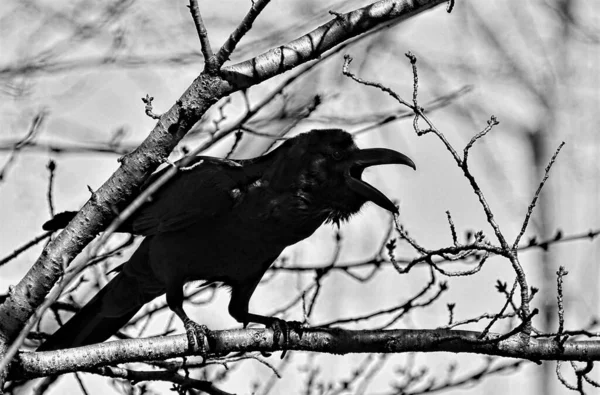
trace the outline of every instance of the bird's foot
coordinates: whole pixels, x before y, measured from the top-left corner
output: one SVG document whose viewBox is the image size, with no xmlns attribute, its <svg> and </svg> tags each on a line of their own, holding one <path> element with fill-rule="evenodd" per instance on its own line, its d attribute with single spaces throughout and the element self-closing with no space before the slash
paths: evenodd
<svg viewBox="0 0 600 395">
<path fill-rule="evenodd" d="M 273 317 L 271 322 L 267 326 L 273 330 L 273 343 L 276 347 L 279 343 L 280 338 L 283 338 L 282 350 L 281 359 L 285 357 L 290 345 L 290 339 L 292 331 L 296 332 L 300 338 L 302 337 L 303 325 L 300 321 L 287 321 L 277 318 Z"/>
<path fill-rule="evenodd" d="M 200 325 L 189 318 L 185 320 L 184 325 L 186 332 L 189 348 L 190 351 L 199 352 L 204 356 L 208 350 L 208 335 L 210 332 L 208 328 L 204 325 Z"/>
</svg>

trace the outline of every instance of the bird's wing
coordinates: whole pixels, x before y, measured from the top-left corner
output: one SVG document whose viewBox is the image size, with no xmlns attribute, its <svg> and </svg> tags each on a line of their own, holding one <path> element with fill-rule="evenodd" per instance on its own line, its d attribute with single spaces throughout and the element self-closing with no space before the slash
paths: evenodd
<svg viewBox="0 0 600 395">
<path fill-rule="evenodd" d="M 160 233 L 180 230 L 198 222 L 217 219 L 230 211 L 234 203 L 235 190 L 246 182 L 243 167 L 235 162 L 216 158 L 198 157 L 190 165 L 183 169 L 156 193 L 128 222 L 132 233 L 146 236 Z M 160 177 L 167 169 L 163 169 L 152 176 L 144 185 L 147 186 Z"/>
</svg>

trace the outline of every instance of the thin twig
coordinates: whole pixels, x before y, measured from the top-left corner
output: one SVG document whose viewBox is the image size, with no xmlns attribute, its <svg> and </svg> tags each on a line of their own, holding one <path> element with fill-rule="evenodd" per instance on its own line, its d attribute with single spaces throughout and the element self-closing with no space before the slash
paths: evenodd
<svg viewBox="0 0 600 395">
<path fill-rule="evenodd" d="M 354 136 L 378 129 L 382 126 L 387 124 L 393 122 L 409 118 L 414 116 L 414 111 L 399 110 L 401 111 L 395 111 L 388 115 L 378 116 L 373 124 L 365 126 L 356 130 L 350 131 Z M 426 104 L 426 106 L 429 112 L 446 107 L 455 102 L 459 98 L 472 91 L 472 86 L 465 86 L 442 96 L 437 97 Z M 363 119 L 361 119 L 361 123 L 365 123 Z M 348 122 L 347 118 L 343 119 Z"/>
<path fill-rule="evenodd" d="M 415 302 L 422 297 L 435 285 L 435 275 L 432 268 L 430 271 L 430 279 L 427 284 L 425 284 L 421 290 L 407 301 L 399 305 L 389 308 L 380 310 L 359 316 L 351 317 L 352 318 L 339 319 L 318 325 L 320 327 L 331 327 L 329 326 L 349 323 L 353 323 L 364 320 L 367 320 L 399 311 L 402 316 L 409 311 L 417 307 L 423 307 L 428 305 L 438 298 L 441 293 L 447 290 L 447 287 L 441 285 L 437 293 L 427 301 L 419 303 Z"/>
<path fill-rule="evenodd" d="M 257 0 L 252 2 L 252 6 L 242 21 L 238 26 L 231 34 L 227 40 L 219 50 L 216 55 L 215 66 L 217 68 L 221 67 L 229 58 L 229 57 L 239 42 L 243 37 L 251 28 L 254 21 L 266 6 L 270 0 Z"/>
<path fill-rule="evenodd" d="M 496 319 L 494 318 L 505 319 L 515 317 L 517 313 L 511 313 L 500 315 L 497 313 L 483 313 L 481 315 L 459 321 L 455 321 L 447 325 L 438 327 L 437 329 L 452 329 L 461 326 L 473 323 L 479 322 L 485 319 Z"/>
<path fill-rule="evenodd" d="M 336 243 L 334 252 L 329 265 L 322 270 L 316 272 L 315 283 L 316 287 L 310 302 L 307 309 L 306 318 L 310 318 L 314 310 L 314 308 L 322 286 L 322 281 L 327 274 L 328 274 L 331 267 L 334 267 L 338 260 L 342 249 L 342 238 L 339 229 L 336 233 L 335 238 Z"/>
<path fill-rule="evenodd" d="M 557 377 L 562 384 L 567 388 L 573 391 L 578 391 L 577 387 L 570 384 L 564 377 L 561 372 L 561 369 L 562 361 L 558 360 L 560 361 L 555 361 L 557 362 L 556 369 L 556 373 Z"/>
<path fill-rule="evenodd" d="M 386 362 L 390 356 L 386 354 L 382 354 L 384 355 L 379 355 L 377 359 L 373 364 L 370 369 L 364 369 L 363 372 L 364 380 L 359 384 L 355 394 L 358 395 L 364 395 L 372 382 L 375 378 L 377 374 L 382 370 Z"/>
<path fill-rule="evenodd" d="M 469 142 L 465 147 L 463 151 L 463 160 L 465 167 L 467 163 L 469 150 L 470 150 L 476 141 L 483 137 L 492 130 L 493 127 L 499 124 L 495 116 L 492 115 L 487 122 L 486 128 L 474 136 L 472 138 Z"/>
<path fill-rule="evenodd" d="M 89 393 L 82 379 L 81 380 L 81 375 L 79 372 L 75 372 L 75 376 L 77 383 L 78 381 L 79 388 L 83 395 L 89 395 Z"/>
<path fill-rule="evenodd" d="M 512 303 L 512 298 L 516 289 L 518 282 L 516 278 L 510 292 L 507 296 L 505 304 L 502 308 L 488 324 L 484 329 L 480 335 L 479 340 L 485 338 L 493 326 L 499 319 L 504 317 L 504 313 L 509 305 Z"/>
<path fill-rule="evenodd" d="M 453 327 L 454 319 L 454 309 L 456 305 L 455 303 L 448 303 L 447 306 L 448 311 L 449 315 L 448 323 L 448 327 Z"/>
<path fill-rule="evenodd" d="M 154 97 L 152 97 L 147 94 L 146 97 L 142 97 L 141 100 L 144 102 L 145 106 L 145 112 L 150 118 L 155 119 L 160 119 L 162 115 L 161 114 L 157 114 L 153 112 L 153 107 L 152 102 L 154 99 Z"/>
<path fill-rule="evenodd" d="M 0 267 L 15 258 L 22 253 L 45 239 L 51 236 L 53 232 L 48 232 L 36 237 L 22 246 L 13 251 L 12 253 L 0 260 Z"/>
<path fill-rule="evenodd" d="M 557 340 L 564 331 L 564 316 L 563 293 L 563 282 L 564 276 L 568 275 L 568 271 L 565 270 L 564 266 L 560 266 L 557 272 L 556 271 L 557 277 L 557 295 L 558 315 L 559 323 Z"/>
<path fill-rule="evenodd" d="M 454 245 L 457 246 L 459 245 L 457 235 L 456 228 L 451 216 L 451 214 L 449 210 L 446 211 L 448 221 L 450 228 L 451 233 L 453 242 Z"/>
<path fill-rule="evenodd" d="M 53 197 L 54 175 L 55 175 L 56 165 L 55 161 L 49 160 L 47 167 L 49 171 L 49 176 L 47 194 L 47 200 L 49 209 L 50 217 L 54 217 L 55 212 L 54 208 Z"/>
<path fill-rule="evenodd" d="M 545 184 L 549 176 L 549 173 L 558 155 L 565 144 L 565 142 L 561 142 L 550 161 L 546 167 L 544 177 L 540 183 L 529 206 L 523 223 L 521 229 L 514 242 L 512 247 L 514 251 L 517 247 L 518 243 L 525 232 L 527 227 L 534 208 L 541 191 Z"/>
<path fill-rule="evenodd" d="M 193 379 L 179 374 L 176 372 L 160 370 L 142 371 L 133 370 L 120 367 L 107 366 L 90 370 L 89 372 L 104 376 L 125 379 L 132 382 L 151 381 L 161 381 L 172 382 L 182 389 L 197 389 L 212 395 L 233 395 L 228 392 L 223 391 L 213 385 L 210 381 Z M 183 393 L 188 391 L 178 392 Z"/>
<path fill-rule="evenodd" d="M 467 376 L 451 381 L 449 380 L 436 385 L 432 384 L 427 386 L 421 390 L 406 392 L 411 395 L 427 395 L 439 392 L 446 392 L 454 388 L 465 386 L 472 388 L 483 379 L 491 375 L 500 373 L 504 374 L 508 371 L 515 371 L 527 361 L 518 361 L 491 368 L 491 359 L 490 362 L 480 369 L 471 373 Z"/>
<path fill-rule="evenodd" d="M 213 54 L 207 31 L 203 22 L 197 0 L 190 0 L 189 8 L 197 31 L 201 46 L 201 50 L 204 58 L 205 63 L 205 67 L 210 69 L 209 65 L 213 60 Z"/>
<path fill-rule="evenodd" d="M 0 170 L 0 182 L 4 180 L 9 169 L 14 162 L 20 150 L 34 140 L 36 136 L 40 130 L 49 112 L 43 110 L 36 114 L 33 118 L 28 131 L 24 137 L 16 142 L 10 147 L 11 153 L 4 165 Z"/>
<path fill-rule="evenodd" d="M 358 77 L 356 75 L 349 71 L 349 67 L 353 59 L 350 55 L 346 54 L 344 56 L 344 63 L 342 69 L 342 73 L 352 79 L 358 83 L 368 86 L 374 87 L 379 89 L 391 96 L 401 104 L 406 106 L 414 110 L 412 105 L 403 99 L 391 89 L 386 87 L 381 84 L 374 82 L 368 81 Z"/>
<path fill-rule="evenodd" d="M 241 126 L 240 127 L 240 131 L 241 130 L 255 136 L 263 137 L 279 141 L 287 140 L 289 138 L 285 137 L 279 137 L 268 133 L 264 133 L 257 130 L 245 124 Z"/>
</svg>

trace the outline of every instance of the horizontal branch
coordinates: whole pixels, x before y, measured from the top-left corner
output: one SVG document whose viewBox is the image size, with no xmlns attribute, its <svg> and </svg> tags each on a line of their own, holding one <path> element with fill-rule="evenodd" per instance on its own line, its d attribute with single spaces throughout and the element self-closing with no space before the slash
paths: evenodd
<svg viewBox="0 0 600 395">
<path fill-rule="evenodd" d="M 477 340 L 481 332 L 452 330 L 358 330 L 307 328 L 300 335 L 292 330 L 287 349 L 337 354 L 360 353 L 450 352 L 457 353 L 473 353 L 539 361 L 546 360 L 593 361 L 600 360 L 600 340 L 569 340 L 560 345 L 553 339 L 525 339 L 518 335 L 496 342 L 492 341 L 500 334 L 489 334 L 485 341 Z M 21 352 L 11 365 L 10 379 L 17 380 L 85 370 L 120 363 L 161 360 L 189 355 L 186 335 L 122 340 L 64 350 L 45 352 Z M 273 331 L 269 329 L 238 329 L 211 332 L 209 343 L 209 354 L 225 354 L 233 352 L 245 352 L 260 351 L 264 352 L 281 351 L 282 347 L 273 343 Z"/>
</svg>

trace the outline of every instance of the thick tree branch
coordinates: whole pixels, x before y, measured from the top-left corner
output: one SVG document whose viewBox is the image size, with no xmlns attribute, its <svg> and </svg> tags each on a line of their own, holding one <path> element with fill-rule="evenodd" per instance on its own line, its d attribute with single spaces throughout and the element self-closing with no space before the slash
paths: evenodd
<svg viewBox="0 0 600 395">
<path fill-rule="evenodd" d="M 446 2 L 442 0 L 429 0 L 402 1 L 384 0 L 345 14 L 337 14 L 333 20 L 321 26 L 307 34 L 286 44 L 270 50 L 252 59 L 221 69 L 221 75 L 239 89 L 254 85 L 301 64 L 317 58 L 326 51 L 344 41 L 361 34 L 373 28 L 386 23 L 403 21 L 418 13 Z"/>
<path fill-rule="evenodd" d="M 449 352 L 472 353 L 535 360 L 563 360 L 586 361 L 600 360 L 600 341 L 584 340 L 568 340 L 561 346 L 553 339 L 530 339 L 525 345 L 518 335 L 496 342 L 492 339 L 500 338 L 500 334 L 488 334 L 488 341 L 479 341 L 480 332 L 436 329 L 432 330 L 358 330 L 306 328 L 300 336 L 295 332 L 291 333 L 288 349 L 338 354 L 362 353 Z M 66 373 L 78 370 L 87 370 L 119 363 L 161 360 L 189 355 L 186 335 L 116 341 L 65 350 L 46 352 L 22 352 L 14 362 L 10 374 L 10 379 L 21 379 Z M 236 330 L 213 331 L 209 340 L 209 353 L 219 353 L 260 351 L 267 352 L 282 350 L 281 346 L 273 343 L 273 331 L 269 329 L 240 329 Z"/>
</svg>

